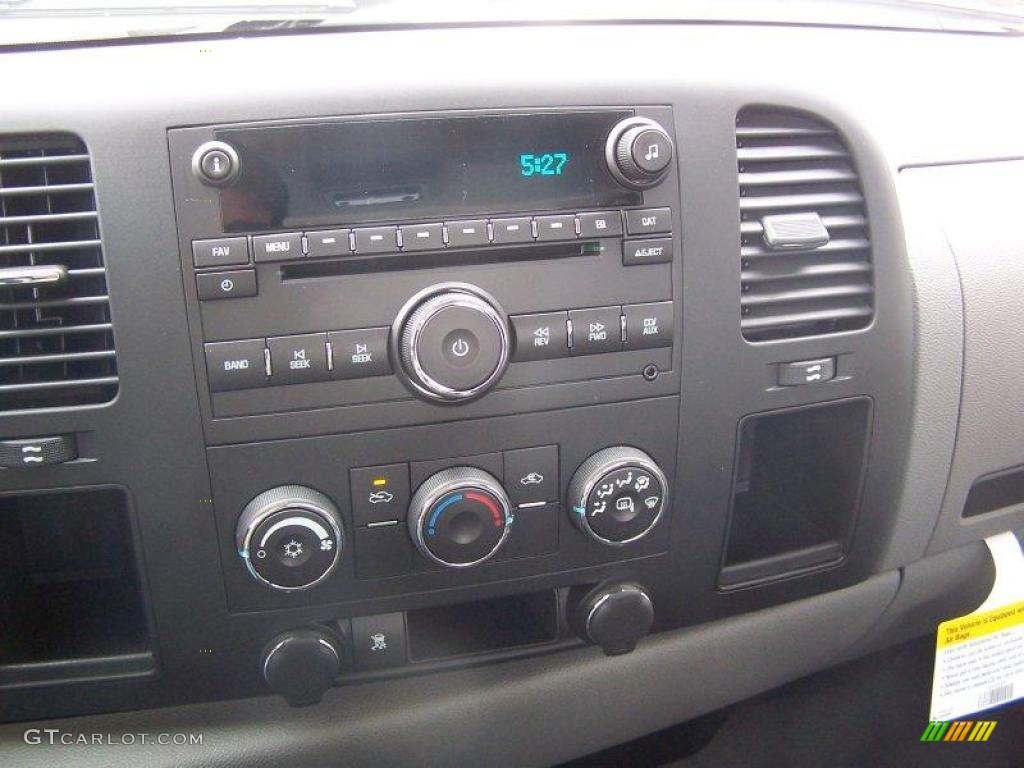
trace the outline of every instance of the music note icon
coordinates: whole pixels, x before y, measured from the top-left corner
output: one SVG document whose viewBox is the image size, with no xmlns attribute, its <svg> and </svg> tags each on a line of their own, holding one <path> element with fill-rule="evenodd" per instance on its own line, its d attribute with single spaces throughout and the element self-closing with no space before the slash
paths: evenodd
<svg viewBox="0 0 1024 768">
<path fill-rule="evenodd" d="M 648 146 L 646 155 L 644 157 L 645 160 L 650 161 L 659 157 L 659 144 L 652 144 Z"/>
</svg>

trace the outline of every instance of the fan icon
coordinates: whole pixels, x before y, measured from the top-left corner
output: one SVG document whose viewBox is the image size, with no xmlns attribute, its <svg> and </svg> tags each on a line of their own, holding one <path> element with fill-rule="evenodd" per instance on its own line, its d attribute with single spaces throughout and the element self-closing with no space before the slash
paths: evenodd
<svg viewBox="0 0 1024 768">
<path fill-rule="evenodd" d="M 293 559 L 297 558 L 302 554 L 303 550 L 302 544 L 296 540 L 291 540 L 284 545 L 284 555 Z"/>
</svg>

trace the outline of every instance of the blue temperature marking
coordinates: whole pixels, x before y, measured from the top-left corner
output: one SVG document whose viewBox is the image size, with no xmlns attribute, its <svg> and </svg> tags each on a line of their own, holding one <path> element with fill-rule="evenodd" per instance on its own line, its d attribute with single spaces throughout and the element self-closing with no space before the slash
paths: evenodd
<svg viewBox="0 0 1024 768">
<path fill-rule="evenodd" d="M 584 517 L 586 513 L 586 511 L 584 507 L 576 506 L 572 508 L 576 513 L 582 517 Z"/>
<path fill-rule="evenodd" d="M 435 535 L 435 529 L 436 523 L 439 517 L 447 507 L 463 499 L 463 494 L 457 493 L 445 498 L 435 506 L 434 510 L 428 522 L 428 534 L 432 536 Z"/>
</svg>

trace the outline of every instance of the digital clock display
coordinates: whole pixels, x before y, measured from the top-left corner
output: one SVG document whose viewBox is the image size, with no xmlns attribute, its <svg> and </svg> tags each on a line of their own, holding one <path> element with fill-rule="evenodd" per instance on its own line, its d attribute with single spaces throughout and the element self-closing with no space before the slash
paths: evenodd
<svg viewBox="0 0 1024 768">
<path fill-rule="evenodd" d="M 214 137 L 232 144 L 239 153 L 241 171 L 236 181 L 219 192 L 222 219 L 225 232 L 354 224 L 523 212 L 630 206 L 642 202 L 641 194 L 618 183 L 609 171 L 604 151 L 610 129 L 631 112 L 613 109 L 457 114 L 320 120 L 307 123 L 223 128 Z"/>
<path fill-rule="evenodd" d="M 551 152 L 540 154 L 519 154 L 520 171 L 523 177 L 542 176 L 562 176 L 569 159 L 569 154 L 565 152 Z"/>
</svg>

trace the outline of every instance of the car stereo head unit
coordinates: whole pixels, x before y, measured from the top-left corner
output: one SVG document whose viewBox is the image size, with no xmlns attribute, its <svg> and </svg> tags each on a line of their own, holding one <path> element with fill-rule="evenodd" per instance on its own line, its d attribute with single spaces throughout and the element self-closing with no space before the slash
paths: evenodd
<svg viewBox="0 0 1024 768">
<path fill-rule="evenodd" d="M 570 108 L 340 117 L 184 128 L 169 131 L 182 261 L 195 335 L 197 367 L 212 440 L 338 431 L 443 420 L 435 406 L 485 402 L 463 416 L 537 409 L 527 394 L 535 387 L 578 382 L 561 396 L 582 403 L 672 393 L 677 298 L 672 277 L 678 254 L 679 199 L 671 109 L 664 107 Z M 246 418 L 231 437 L 215 425 Z M 604 388 L 596 398 L 583 384 Z"/>
</svg>

